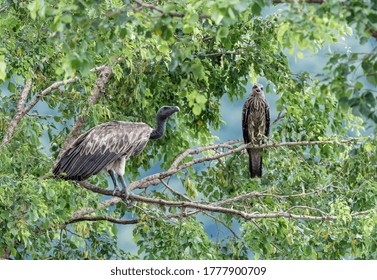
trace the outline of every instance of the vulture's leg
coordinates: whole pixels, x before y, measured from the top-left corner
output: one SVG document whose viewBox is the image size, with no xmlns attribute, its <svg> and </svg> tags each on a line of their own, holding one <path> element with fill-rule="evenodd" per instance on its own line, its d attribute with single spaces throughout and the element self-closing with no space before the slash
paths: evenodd
<svg viewBox="0 0 377 280">
<path fill-rule="evenodd" d="M 114 195 L 116 191 L 120 190 L 117 184 L 116 178 L 115 177 L 115 173 L 114 171 L 110 169 L 109 171 L 108 169 L 108 172 L 110 175 L 112 179 L 114 186 L 113 195 Z"/>
<path fill-rule="evenodd" d="M 124 193 L 126 197 L 125 196 L 125 201 L 127 201 L 129 196 L 128 188 L 126 184 L 123 176 L 119 175 L 120 180 L 122 185 L 122 193 Z"/>
</svg>

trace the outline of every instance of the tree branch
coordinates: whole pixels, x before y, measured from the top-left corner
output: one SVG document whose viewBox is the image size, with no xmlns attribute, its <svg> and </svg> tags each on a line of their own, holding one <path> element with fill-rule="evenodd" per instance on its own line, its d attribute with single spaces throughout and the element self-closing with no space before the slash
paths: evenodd
<svg viewBox="0 0 377 280">
<path fill-rule="evenodd" d="M 20 98 L 18 102 L 17 109 L 16 113 L 11 122 L 10 122 L 5 134 L 4 139 L 3 137 L 0 149 L 1 148 L 7 145 L 11 139 L 18 124 L 22 118 L 26 113 L 24 109 L 27 97 L 31 89 L 32 83 L 32 79 L 29 79 L 25 85 L 23 90 L 20 95 Z"/>
<path fill-rule="evenodd" d="M 22 92 L 17 106 L 17 111 L 14 117 L 10 123 L 1 144 L 0 149 L 4 147 L 8 144 L 12 137 L 17 126 L 23 117 L 44 97 L 49 94 L 54 90 L 59 88 L 59 87 L 64 85 L 73 83 L 79 80 L 79 77 L 76 76 L 67 80 L 61 81 L 56 82 L 37 94 L 30 102 L 27 106 L 25 106 L 27 97 L 30 91 L 32 83 L 32 79 L 29 79 Z M 96 66 L 89 71 L 93 72 L 104 71 L 108 71 L 108 67 L 105 65 L 100 66 Z M 89 99 L 89 103 L 91 98 L 95 99 L 95 97 L 91 97 L 95 94 L 95 89 L 93 94 Z M 99 84 L 100 88 L 98 89 L 103 90 L 103 85 Z M 118 59 L 119 61 L 122 59 Z"/>
<path fill-rule="evenodd" d="M 242 51 L 241 49 L 236 49 L 238 50 L 228 51 L 212 53 L 202 53 L 197 55 L 200 56 L 207 57 L 212 56 L 222 56 L 227 54 L 231 54 L 240 55 Z"/>
<path fill-rule="evenodd" d="M 61 86 L 73 83 L 79 80 L 78 76 L 64 81 L 59 81 L 54 83 L 42 91 L 37 94 L 34 98 L 28 105 L 25 109 L 25 114 L 27 114 L 40 100 L 41 99 L 54 90 L 60 87 Z"/>
<path fill-rule="evenodd" d="M 227 225 L 222 221 L 216 217 L 208 213 L 204 212 L 203 213 L 203 214 L 211 218 L 222 225 L 232 233 L 235 238 L 240 239 L 240 237 Z"/>
<path fill-rule="evenodd" d="M 95 69 L 98 70 L 99 68 L 100 73 L 97 79 L 91 95 L 88 98 L 88 104 L 92 105 L 96 104 L 101 94 L 105 93 L 105 85 L 110 78 L 112 73 L 111 69 L 107 66 L 102 66 Z M 79 136 L 85 126 L 85 121 L 83 113 L 77 119 L 69 135 L 66 140 L 63 144 L 59 154 L 56 159 L 51 171 L 53 168 L 60 159 L 62 155 L 72 144 Z"/>
<path fill-rule="evenodd" d="M 229 214 L 241 217 L 246 220 L 260 219 L 267 218 L 276 218 L 283 217 L 295 219 L 318 220 L 324 221 L 331 220 L 335 220 L 338 218 L 335 216 L 321 216 L 299 215 L 293 214 L 286 212 L 264 213 L 266 214 L 254 213 L 248 213 L 244 211 L 238 210 L 232 208 L 228 208 L 216 206 L 217 203 L 213 203 L 212 205 L 207 205 L 203 203 L 194 202 L 188 201 L 172 201 L 160 199 L 145 197 L 131 193 L 129 197 L 132 201 L 136 201 L 155 205 L 175 207 L 182 208 L 190 208 L 202 211 L 206 211 L 218 213 Z M 78 183 L 87 189 L 100 194 L 107 195 L 112 195 L 113 191 L 104 189 L 96 186 L 84 181 Z M 115 196 L 125 199 L 125 195 L 117 191 L 115 194 Z M 234 201 L 234 197 L 233 199 L 230 201 Z M 219 202 L 226 204 L 224 202 Z"/>
<path fill-rule="evenodd" d="M 218 144 L 211 145 L 197 148 L 192 148 L 188 149 L 177 156 L 171 166 L 170 169 L 174 169 L 178 168 L 179 163 L 186 157 L 189 155 L 192 155 L 201 153 L 205 151 L 212 150 L 216 150 L 220 148 L 234 149 L 231 145 L 236 144 L 241 142 L 243 140 L 237 139 Z"/>
<path fill-rule="evenodd" d="M 104 209 L 112 206 L 122 201 L 123 200 L 119 197 L 112 197 L 112 198 L 105 201 L 100 202 L 98 209 Z M 94 212 L 96 209 L 89 207 L 90 208 L 85 208 L 78 210 L 72 214 L 72 216 L 74 219 L 79 218 Z"/>
<path fill-rule="evenodd" d="M 272 122 L 272 125 L 279 121 L 281 119 L 285 117 L 285 113 L 282 112 L 284 111 L 280 111 L 278 114 L 277 118 Z"/>
<path fill-rule="evenodd" d="M 178 155 L 172 164 L 168 171 L 157 173 L 146 177 L 131 183 L 129 189 L 144 188 L 161 183 L 169 190 L 188 201 L 174 201 L 162 200 L 130 194 L 130 199 L 136 201 L 152 204 L 172 207 L 191 208 L 195 210 L 178 214 L 170 214 L 166 217 L 185 217 L 196 214 L 203 211 L 231 214 L 240 216 L 247 220 L 265 218 L 288 217 L 296 219 L 303 219 L 324 220 L 333 219 L 334 217 L 328 215 L 323 211 L 305 206 L 300 206 L 292 207 L 284 212 L 264 214 L 252 214 L 232 209 L 221 207 L 220 206 L 228 204 L 234 204 L 236 202 L 252 197 L 272 197 L 278 199 L 285 199 L 291 197 L 300 197 L 317 194 L 319 190 L 315 190 L 309 193 L 303 193 L 287 195 L 282 195 L 263 192 L 251 192 L 217 202 L 195 202 L 185 195 L 176 191 L 167 184 L 163 179 L 171 176 L 183 169 L 195 164 L 220 158 L 242 150 L 248 148 L 253 148 L 257 149 L 264 148 L 271 148 L 285 146 L 299 146 L 312 145 L 335 144 L 351 144 L 358 140 L 353 138 L 345 140 L 308 141 L 296 142 L 286 142 L 267 144 L 258 146 L 251 144 L 245 144 L 234 148 L 232 145 L 240 142 L 242 140 L 233 140 L 218 144 L 201 147 L 194 149 L 189 149 Z M 100 203 L 100 209 L 102 209 L 118 203 L 125 199 L 124 195 L 118 191 L 114 195 L 113 190 L 107 190 L 91 184 L 85 181 L 78 182 L 78 184 L 91 191 L 104 195 L 113 197 L 110 199 Z M 228 151 L 200 158 L 195 159 L 186 163 L 179 165 L 182 160 L 189 155 L 196 154 L 200 152 L 219 149 L 225 147 Z M 304 208 L 320 212 L 322 216 L 295 215 L 288 212 L 296 208 Z M 75 212 L 72 219 L 78 219 L 96 211 L 92 208 L 85 208 Z"/>
<path fill-rule="evenodd" d="M 0 13 L 8 9 L 8 6 L 4 6 L 0 8 Z"/>
<path fill-rule="evenodd" d="M 196 164 L 221 158 L 237 152 L 239 152 L 247 148 L 253 149 L 272 148 L 280 147 L 285 146 L 303 146 L 312 145 L 337 144 L 350 144 L 356 140 L 352 138 L 351 139 L 338 141 L 339 140 L 315 141 L 287 142 L 275 143 L 270 144 L 256 145 L 252 143 L 242 145 L 235 148 L 230 149 L 225 152 L 219 153 L 209 156 L 198 158 L 180 165 L 177 165 L 183 156 L 182 155 L 199 153 L 199 151 L 210 150 L 210 149 L 215 150 L 222 146 L 222 144 L 215 145 L 211 145 L 206 147 L 200 147 L 196 149 L 190 149 L 186 151 L 177 157 L 173 164 L 168 171 L 157 173 L 146 177 L 136 182 L 132 182 L 129 186 L 130 190 L 146 188 L 150 186 L 159 184 L 162 179 L 169 177 L 173 175 L 179 171 Z M 239 142 L 242 140 L 233 140 Z"/>
<path fill-rule="evenodd" d="M 362 216 L 360 215 L 365 215 L 369 214 L 369 213 L 377 210 L 377 207 L 375 207 L 373 208 L 368 210 L 357 212 L 351 213 L 351 216 L 353 217 Z"/>
<path fill-rule="evenodd" d="M 296 2 L 296 3 L 299 1 L 295 0 L 273 0 L 274 5 L 275 4 L 286 3 Z M 325 1 L 326 0 L 303 0 L 307 3 L 319 4 L 323 4 Z"/>
<path fill-rule="evenodd" d="M 171 187 L 163 180 L 161 180 L 161 183 L 170 191 L 174 194 L 175 194 L 187 200 L 188 201 L 192 201 L 189 197 L 175 190 Z"/>
<path fill-rule="evenodd" d="M 127 220 L 119 219 L 108 216 L 83 216 L 81 217 L 73 218 L 64 223 L 66 224 L 65 225 L 76 223 L 83 221 L 92 221 L 90 222 L 97 221 L 108 221 L 113 223 L 125 225 L 128 224 L 136 224 L 141 221 L 139 220 L 141 219 L 133 219 Z"/>
<path fill-rule="evenodd" d="M 293 206 L 286 210 L 286 212 L 290 212 L 295 209 L 304 209 L 312 211 L 316 211 L 320 213 L 324 216 L 328 216 L 328 214 L 321 210 L 320 209 L 306 206 L 302 206 L 296 205 L 297 206 Z"/>
</svg>

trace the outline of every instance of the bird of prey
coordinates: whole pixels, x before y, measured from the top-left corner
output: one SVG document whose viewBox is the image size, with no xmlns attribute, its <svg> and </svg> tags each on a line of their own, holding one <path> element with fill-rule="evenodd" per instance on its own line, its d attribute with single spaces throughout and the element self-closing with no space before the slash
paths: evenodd
<svg viewBox="0 0 377 280">
<path fill-rule="evenodd" d="M 252 142 L 252 143 L 257 144 L 261 144 L 263 139 L 269 135 L 270 121 L 270 112 L 269 105 L 266 99 L 264 94 L 263 85 L 257 83 L 252 86 L 252 91 L 244 104 L 242 114 L 242 123 L 243 137 L 245 144 Z M 249 169 L 251 178 L 258 177 L 262 177 L 262 159 L 261 150 L 247 149 L 247 151 L 249 158 Z"/>
<path fill-rule="evenodd" d="M 114 184 L 114 192 L 118 188 L 115 173 L 117 174 L 122 186 L 122 192 L 125 193 L 127 200 L 129 194 L 123 177 L 126 161 L 131 156 L 137 156 L 143 151 L 149 139 L 158 139 L 164 135 L 167 119 L 174 113 L 179 111 L 179 108 L 175 106 L 164 106 L 159 109 L 156 118 L 158 126 L 154 129 L 144 123 L 133 122 L 113 121 L 98 125 L 88 131 L 77 138 L 70 148 L 66 150 L 52 171 L 55 176 L 68 180 L 85 180 L 101 171 L 107 171 L 110 175 Z"/>
</svg>

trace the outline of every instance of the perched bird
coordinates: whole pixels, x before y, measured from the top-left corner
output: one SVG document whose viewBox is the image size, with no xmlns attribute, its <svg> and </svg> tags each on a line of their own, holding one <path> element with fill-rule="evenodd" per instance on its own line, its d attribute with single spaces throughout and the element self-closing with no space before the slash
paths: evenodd
<svg viewBox="0 0 377 280">
<path fill-rule="evenodd" d="M 269 105 L 265 97 L 263 89 L 263 85 L 257 83 L 253 85 L 251 93 L 244 104 L 242 114 L 242 124 L 243 136 L 245 144 L 252 142 L 252 143 L 257 144 L 261 144 L 264 137 L 267 137 L 269 134 L 270 122 L 270 112 Z M 261 150 L 247 149 L 248 154 L 249 158 L 249 169 L 251 177 L 262 177 L 262 161 Z"/>
<path fill-rule="evenodd" d="M 154 129 L 144 123 L 116 121 L 107 122 L 96 126 L 91 129 L 77 138 L 70 148 L 66 150 L 52 171 L 57 177 L 69 180 L 85 180 L 103 170 L 109 173 L 114 184 L 114 193 L 118 188 L 115 173 L 117 174 L 122 186 L 122 191 L 128 199 L 129 193 L 123 177 L 126 160 L 131 156 L 139 155 L 145 147 L 149 139 L 158 139 L 164 135 L 167 120 L 171 115 L 180 110 L 177 106 L 164 106 L 159 109 L 156 118 L 158 126 Z"/>
</svg>

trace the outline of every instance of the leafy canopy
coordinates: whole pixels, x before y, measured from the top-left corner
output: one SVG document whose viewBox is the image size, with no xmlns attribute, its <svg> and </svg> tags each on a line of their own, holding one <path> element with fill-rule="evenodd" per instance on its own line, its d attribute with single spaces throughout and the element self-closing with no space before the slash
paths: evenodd
<svg viewBox="0 0 377 280">
<path fill-rule="evenodd" d="M 303 3 L 282 4 L 277 12 L 262 16 L 262 12 L 275 1 L 220 0 L 216 1 L 181 0 L 170 1 L 94 0 L 83 1 L 67 0 L 53 1 L 45 0 L 7 1 L 0 1 L 0 80 L 1 84 L 0 139 L 4 138 L 16 114 L 22 90 L 31 78 L 32 86 L 26 100 L 26 105 L 56 81 L 66 81 L 65 85 L 48 93 L 19 121 L 10 143 L 0 145 L 0 256 L 18 259 L 106 259 L 110 258 L 185 259 L 330 259 L 349 258 L 376 259 L 377 214 L 376 136 L 359 136 L 365 125 L 360 117 L 367 119 L 374 128 L 377 121 L 376 105 L 377 65 L 376 48 L 370 53 L 331 53 L 322 77 L 314 77 L 307 73 L 292 73 L 288 60 L 288 52 L 305 63 L 304 51 L 315 53 L 321 48 L 355 32 L 361 44 L 368 42 L 376 31 L 377 5 L 374 1 L 324 1 L 320 6 Z M 253 213 L 277 213 L 284 211 L 305 215 L 330 215 L 338 217 L 332 221 L 281 218 L 250 220 L 228 214 L 213 213 L 207 218 L 225 229 L 233 229 L 229 236 L 215 239 L 207 232 L 201 215 L 170 219 L 169 215 L 180 213 L 179 208 L 137 202 L 134 207 L 128 208 L 121 202 L 110 208 L 102 206 L 100 196 L 71 182 L 45 177 L 79 116 L 84 117 L 86 128 L 114 119 L 143 122 L 153 125 L 156 111 L 162 105 L 178 105 L 181 109 L 180 115 L 168 122 L 166 137 L 156 142 L 151 142 L 140 156 L 129 160 L 126 167 L 127 176 L 131 182 L 158 162 L 163 169 L 168 169 L 177 155 L 189 148 L 211 144 L 218 139 L 211 133 L 224 125 L 220 111 L 222 97 L 227 97 L 232 101 L 244 99 L 248 82 L 255 82 L 262 77 L 267 80 L 267 93 L 276 92 L 279 96 L 275 107 L 282 117 L 272 127 L 271 142 L 345 139 L 351 134 L 358 137 L 352 145 L 334 144 L 266 149 L 264 156 L 264 174 L 262 180 L 249 180 L 246 155 L 238 153 L 178 172 L 175 177 L 178 188 L 193 200 L 214 202 L 254 191 L 266 192 L 267 196 L 248 198 L 227 206 Z M 70 223 L 74 212 L 92 207 L 91 215 L 138 219 L 132 237 L 138 247 L 138 253 L 128 252 L 117 245 L 118 225 L 107 221 L 83 221 Z M 112 75 L 97 103 L 88 103 L 88 97 L 93 94 L 99 72 L 96 68 L 105 65 L 111 68 Z M 146 191 L 146 196 L 174 201 L 184 199 L 161 186 Z M 89 181 L 106 189 L 108 182 L 99 174 Z"/>
</svg>

